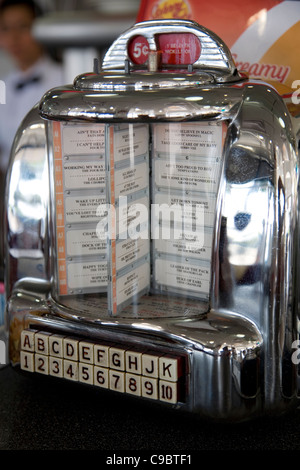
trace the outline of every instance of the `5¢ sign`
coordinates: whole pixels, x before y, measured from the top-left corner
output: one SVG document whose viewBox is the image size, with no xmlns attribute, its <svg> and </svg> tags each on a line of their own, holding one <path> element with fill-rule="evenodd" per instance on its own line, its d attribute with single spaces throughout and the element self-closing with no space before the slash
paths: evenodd
<svg viewBox="0 0 300 470">
<path fill-rule="evenodd" d="M 201 45 L 199 39 L 194 34 L 188 33 L 165 33 L 156 35 L 156 48 L 161 54 L 162 64 L 167 65 L 167 64 L 174 65 L 186 65 L 195 63 L 198 59 L 201 53 Z M 149 52 L 149 44 L 146 38 L 142 35 L 138 35 L 131 40 L 128 47 L 128 55 L 133 64 L 140 65 L 145 64 L 148 58 Z"/>
<path fill-rule="evenodd" d="M 147 61 L 149 53 L 149 46 L 148 42 L 146 38 L 142 36 L 135 36 L 137 37 L 133 38 L 129 45 L 128 52 L 129 57 L 131 61 L 135 64 L 139 65 L 143 64 Z"/>
</svg>

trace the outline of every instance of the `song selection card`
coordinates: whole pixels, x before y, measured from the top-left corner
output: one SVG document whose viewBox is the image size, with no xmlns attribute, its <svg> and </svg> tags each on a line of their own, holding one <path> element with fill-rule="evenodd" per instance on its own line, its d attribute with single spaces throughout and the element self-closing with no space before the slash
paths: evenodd
<svg viewBox="0 0 300 470">
<path fill-rule="evenodd" d="M 149 225 L 150 202 L 149 193 L 149 155 L 148 150 L 149 134 L 148 125 L 130 124 L 108 126 L 106 139 L 107 145 L 107 154 L 109 162 L 107 174 L 108 188 L 107 186 L 109 204 L 113 213 L 110 218 L 110 231 L 111 237 L 108 244 L 108 261 L 109 283 L 108 298 L 109 310 L 112 315 L 117 315 L 122 309 L 131 304 L 150 289 L 150 248 Z"/>
<path fill-rule="evenodd" d="M 156 160 L 155 166 L 156 178 L 156 184 L 159 186 L 171 188 L 174 190 L 182 190 L 183 188 L 187 191 L 197 191 L 197 188 L 201 187 L 202 191 L 217 191 L 218 185 L 218 178 L 219 162 L 217 158 L 212 162 L 208 161 L 213 157 L 199 157 L 202 161 L 201 165 L 197 161 L 193 162 L 181 161 L 168 161 L 160 159 Z"/>
<path fill-rule="evenodd" d="M 96 229 L 99 218 L 98 213 L 98 206 L 106 203 L 105 160 L 105 126 L 101 124 L 86 124 L 53 122 L 54 181 L 55 187 L 56 230 L 57 246 L 57 267 L 60 296 L 80 292 L 103 292 L 107 290 L 107 268 L 106 243 L 97 236 Z"/>
<path fill-rule="evenodd" d="M 67 229 L 66 232 L 66 255 L 69 257 L 74 257 L 89 256 L 98 257 L 102 255 L 106 260 L 106 241 L 104 237 L 100 239 L 95 230 L 95 223 L 84 228 L 79 229 L 75 227 Z"/>
<path fill-rule="evenodd" d="M 181 290 L 194 292 L 196 295 L 205 299 L 209 292 L 210 278 L 210 271 L 209 266 L 201 265 L 199 263 L 183 262 L 183 259 L 177 260 L 175 259 L 171 261 L 167 259 L 156 259 L 156 282 L 161 286 L 168 288 L 170 287 L 177 292 Z"/>
<path fill-rule="evenodd" d="M 196 299 L 208 300 L 210 285 L 210 267 L 216 204 L 221 168 L 223 142 L 226 129 L 222 123 L 161 123 L 152 125 L 152 163 L 149 162 L 149 126 L 140 124 L 104 125 L 53 122 L 53 136 L 56 227 L 57 243 L 57 271 L 61 295 L 79 292 L 108 292 L 108 309 L 114 316 L 150 290 L 151 264 L 153 268 L 154 292 L 161 293 L 171 292 Z M 104 232 L 101 238 L 97 230 L 99 219 L 99 207 L 107 207 L 106 202 L 110 204 L 108 241 Z M 155 216 L 157 207 L 160 216 L 158 220 Z M 176 215 L 172 214 L 173 209 L 177 210 Z M 169 232 L 161 229 L 171 228 Z"/>
<path fill-rule="evenodd" d="M 171 224 L 173 219 L 176 228 L 185 229 L 183 230 L 187 235 L 191 232 L 190 228 L 194 227 L 200 229 L 203 235 L 205 227 L 211 227 L 214 225 L 215 211 L 215 199 L 216 197 L 214 193 L 198 193 L 192 192 L 186 193 L 185 191 L 179 192 L 176 190 L 172 191 L 164 191 L 159 188 L 154 197 L 154 199 L 156 206 L 152 208 L 153 219 L 151 223 L 155 224 L 160 223 L 165 226 Z M 160 220 L 157 220 L 156 214 L 161 215 Z"/>
<path fill-rule="evenodd" d="M 160 233 L 159 237 L 155 236 L 152 240 L 153 247 L 154 285 L 155 291 L 163 293 L 172 292 L 176 294 L 204 300 L 209 299 L 211 254 L 213 239 L 213 230 L 215 219 L 215 211 L 222 161 L 223 143 L 226 129 L 222 123 L 209 122 L 199 123 L 161 123 L 153 125 L 153 172 L 152 190 L 153 196 L 152 203 L 158 207 L 163 215 L 157 219 L 152 219 L 152 234 Z M 171 229 L 168 236 L 167 225 Z M 166 215 L 169 207 L 170 216 Z"/>
<path fill-rule="evenodd" d="M 106 259 L 103 261 L 92 261 L 92 260 L 81 262 L 72 261 L 67 264 L 68 283 L 68 287 L 74 291 L 81 292 L 86 292 L 86 288 L 89 292 L 93 286 L 94 288 L 93 290 L 99 291 L 99 286 L 107 286 L 107 261 Z"/>
<path fill-rule="evenodd" d="M 191 234 L 189 235 L 183 232 L 179 233 L 177 238 L 168 239 L 161 237 L 155 241 L 155 248 L 158 253 L 166 253 L 172 256 L 178 257 L 178 256 L 187 260 L 191 258 L 195 260 L 199 260 L 206 261 L 211 258 L 212 240 L 212 229 L 206 228 L 204 232 L 199 235 Z"/>
</svg>

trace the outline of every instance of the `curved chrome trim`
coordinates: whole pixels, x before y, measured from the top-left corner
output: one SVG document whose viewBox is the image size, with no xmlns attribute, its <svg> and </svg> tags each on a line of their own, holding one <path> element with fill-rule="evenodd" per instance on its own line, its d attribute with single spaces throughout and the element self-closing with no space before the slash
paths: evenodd
<svg viewBox="0 0 300 470">
<path fill-rule="evenodd" d="M 181 91 L 185 88 L 190 88 L 194 87 L 198 88 L 202 85 L 208 85 L 215 82 L 214 76 L 206 72 L 194 73 L 178 73 L 180 72 L 160 73 L 134 72 L 130 74 L 123 74 L 109 71 L 99 74 L 94 73 L 84 74 L 77 77 L 74 81 L 74 88 L 81 91 L 85 90 L 111 92 L 118 92 L 123 91 L 130 92 L 137 91 L 164 90 L 177 89 Z"/>
<path fill-rule="evenodd" d="M 236 73 L 236 68 L 229 49 L 219 37 L 214 33 L 192 21 L 186 20 L 171 20 L 159 20 L 142 22 L 135 25 L 124 33 L 114 42 L 105 55 L 102 66 L 103 70 L 120 69 L 124 69 L 125 60 L 129 60 L 127 50 L 127 46 L 130 40 L 134 37 L 140 35 L 144 36 L 148 41 L 150 50 L 156 52 L 157 48 L 155 37 L 156 34 L 173 33 L 191 33 L 198 37 L 201 44 L 201 53 L 199 58 L 192 66 L 196 68 L 206 68 L 220 70 L 225 73 L 232 75 Z"/>
<path fill-rule="evenodd" d="M 49 252 L 48 239 L 48 211 L 49 193 L 48 160 L 47 156 L 45 122 L 40 118 L 37 104 L 25 117 L 19 128 L 14 141 L 7 175 L 6 198 L 5 208 L 6 212 L 6 288 L 8 297 L 13 287 L 18 280 L 29 276 L 38 279 L 49 279 L 48 261 Z"/>
<path fill-rule="evenodd" d="M 242 102 L 243 96 L 243 86 L 247 87 L 247 82 L 242 82 L 240 88 L 226 84 L 217 87 L 211 84 L 188 87 L 169 89 L 162 88 L 153 90 L 123 91 L 102 91 L 98 92 L 85 90 L 76 90 L 71 86 L 49 91 L 40 102 L 40 113 L 43 118 L 50 120 L 63 120 L 67 121 L 75 119 L 93 122 L 159 122 L 176 122 L 201 119 L 232 119 Z"/>
</svg>

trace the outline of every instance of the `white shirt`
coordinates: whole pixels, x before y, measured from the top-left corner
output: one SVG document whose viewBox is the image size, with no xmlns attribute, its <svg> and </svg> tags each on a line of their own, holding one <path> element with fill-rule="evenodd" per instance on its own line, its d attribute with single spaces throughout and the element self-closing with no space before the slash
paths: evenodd
<svg viewBox="0 0 300 470">
<path fill-rule="evenodd" d="M 10 155 L 11 147 L 18 128 L 23 119 L 36 103 L 39 102 L 45 92 L 54 87 L 64 85 L 63 70 L 61 66 L 57 64 L 47 57 L 44 57 L 29 70 L 25 72 L 15 71 L 11 73 L 4 79 L 5 89 L 5 104 L 0 103 L 0 171 L 6 172 Z M 26 86 L 17 90 L 16 86 L 20 83 L 26 82 L 24 81 L 29 80 Z M 29 82 L 32 77 L 38 77 L 37 81 Z"/>
</svg>

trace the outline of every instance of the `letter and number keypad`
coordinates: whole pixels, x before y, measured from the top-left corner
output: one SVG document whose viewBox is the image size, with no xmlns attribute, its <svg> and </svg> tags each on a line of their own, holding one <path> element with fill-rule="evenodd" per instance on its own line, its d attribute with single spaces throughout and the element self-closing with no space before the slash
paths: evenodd
<svg viewBox="0 0 300 470">
<path fill-rule="evenodd" d="M 31 329 L 22 330 L 21 337 L 20 366 L 22 370 L 71 380 L 120 392 L 174 404 L 185 401 L 185 391 L 187 370 L 187 358 L 182 355 L 175 355 L 160 351 L 140 351 L 133 347 L 128 347 L 118 344 L 97 343 L 79 338 Z"/>
</svg>

